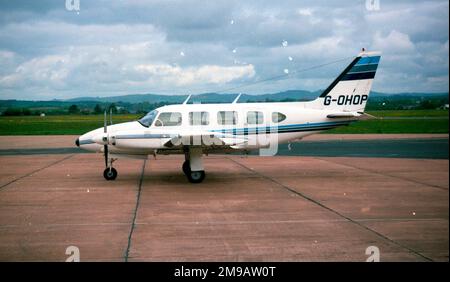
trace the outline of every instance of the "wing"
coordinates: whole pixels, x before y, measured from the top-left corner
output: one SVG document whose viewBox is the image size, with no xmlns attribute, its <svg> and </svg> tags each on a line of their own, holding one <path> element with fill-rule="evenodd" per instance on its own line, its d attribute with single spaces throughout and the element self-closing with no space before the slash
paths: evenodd
<svg viewBox="0 0 450 282">
<path fill-rule="evenodd" d="M 239 136 L 214 132 L 185 132 L 173 137 L 164 143 L 164 147 L 173 149 L 174 148 L 180 148 L 184 146 L 199 146 L 209 148 L 231 148 L 245 144 L 248 142 L 248 139 L 243 136 Z"/>
<path fill-rule="evenodd" d="M 144 160 L 148 158 L 148 155 L 146 154 L 132 154 L 114 153 L 110 153 L 110 157 L 113 158 L 118 158 L 135 159 L 140 159 Z"/>
</svg>

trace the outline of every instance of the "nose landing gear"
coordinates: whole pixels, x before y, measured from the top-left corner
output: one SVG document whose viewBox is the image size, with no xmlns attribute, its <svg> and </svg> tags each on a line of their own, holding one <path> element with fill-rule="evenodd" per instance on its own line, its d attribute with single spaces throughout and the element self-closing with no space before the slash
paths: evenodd
<svg viewBox="0 0 450 282">
<path fill-rule="evenodd" d="M 116 179 L 118 174 L 117 170 L 113 167 L 112 166 L 112 165 L 115 160 L 116 159 L 109 159 L 108 165 L 104 171 L 103 175 L 106 180 L 114 180 Z"/>
</svg>

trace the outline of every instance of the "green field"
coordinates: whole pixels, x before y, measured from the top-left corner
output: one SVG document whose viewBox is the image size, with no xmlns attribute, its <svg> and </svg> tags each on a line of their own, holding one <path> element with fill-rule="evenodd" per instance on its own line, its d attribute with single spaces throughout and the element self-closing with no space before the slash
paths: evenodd
<svg viewBox="0 0 450 282">
<path fill-rule="evenodd" d="M 63 115 L 59 116 L 44 116 L 46 117 L 35 116 L 0 117 L 0 135 L 79 135 L 89 131 L 103 126 L 103 115 Z M 140 116 L 137 115 L 117 115 L 113 117 L 113 123 L 117 123 L 135 120 Z"/>
<path fill-rule="evenodd" d="M 347 134 L 366 133 L 395 134 L 394 133 L 449 133 L 449 112 L 445 110 L 399 110 L 395 111 L 379 111 L 367 112 L 379 119 L 374 119 L 359 121 L 347 126 L 338 128 L 324 132 L 325 133 Z"/>
<path fill-rule="evenodd" d="M 402 111 L 380 111 L 368 112 L 371 114 L 382 119 L 376 119 L 360 121 L 348 126 L 324 132 L 325 133 L 347 133 L 351 134 L 358 133 L 449 133 L 449 126 L 448 111 L 440 110 L 404 110 Z M 103 115 L 65 115 L 61 116 L 48 116 L 44 117 L 34 116 L 0 117 L 0 135 L 80 135 L 86 132 L 103 126 Z M 113 119 L 114 123 L 136 120 L 140 116 L 136 115 L 115 115 Z"/>
<path fill-rule="evenodd" d="M 368 113 L 377 117 L 437 117 L 448 118 L 450 113 L 446 110 L 388 110 L 386 111 L 368 111 Z"/>
</svg>

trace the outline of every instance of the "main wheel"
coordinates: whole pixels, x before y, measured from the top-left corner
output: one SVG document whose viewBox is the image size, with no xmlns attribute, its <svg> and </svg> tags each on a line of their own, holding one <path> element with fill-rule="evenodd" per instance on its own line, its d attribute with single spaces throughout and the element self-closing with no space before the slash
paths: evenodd
<svg viewBox="0 0 450 282">
<path fill-rule="evenodd" d="M 187 175 L 190 173 L 190 166 L 189 161 L 186 160 L 186 162 L 185 160 L 182 166 L 182 169 L 184 174 Z"/>
<path fill-rule="evenodd" d="M 205 176 L 205 172 L 203 171 L 191 171 L 187 174 L 188 180 L 192 183 L 200 183 L 204 180 Z"/>
<path fill-rule="evenodd" d="M 111 167 L 112 168 L 107 168 L 105 169 L 103 174 L 105 179 L 108 180 L 115 180 L 118 174 L 116 169 Z"/>
</svg>

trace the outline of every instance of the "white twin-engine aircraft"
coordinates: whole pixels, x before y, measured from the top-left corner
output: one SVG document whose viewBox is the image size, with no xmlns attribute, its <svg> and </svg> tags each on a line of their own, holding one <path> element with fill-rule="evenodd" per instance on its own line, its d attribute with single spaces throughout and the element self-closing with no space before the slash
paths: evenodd
<svg viewBox="0 0 450 282">
<path fill-rule="evenodd" d="M 203 154 L 220 153 L 235 151 L 246 151 L 258 149 L 274 154 L 279 144 L 286 143 L 325 130 L 349 124 L 365 116 L 364 112 L 378 64 L 380 60 L 380 53 L 362 51 L 316 100 L 305 102 L 247 103 L 237 103 L 239 96 L 230 104 L 187 104 L 188 98 L 183 104 L 163 106 L 150 112 L 139 120 L 107 126 L 106 115 L 104 127 L 89 132 L 76 139 L 76 145 L 86 150 L 104 153 L 105 163 L 104 177 L 108 180 L 115 180 L 118 172 L 112 166 L 114 161 L 119 157 L 146 159 L 149 155 L 178 153 L 186 155 L 182 170 L 190 182 L 199 183 L 204 180 L 205 174 L 202 159 Z"/>
</svg>

